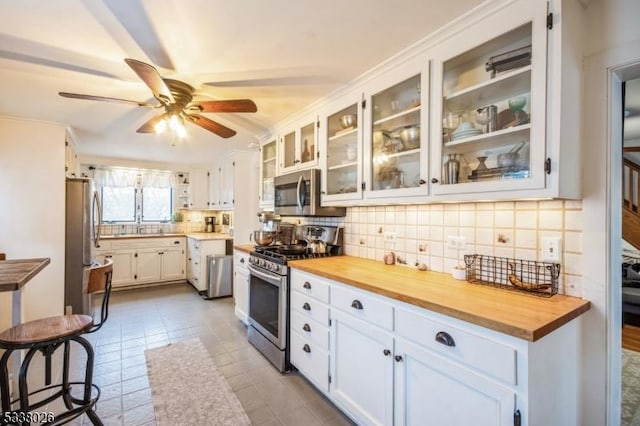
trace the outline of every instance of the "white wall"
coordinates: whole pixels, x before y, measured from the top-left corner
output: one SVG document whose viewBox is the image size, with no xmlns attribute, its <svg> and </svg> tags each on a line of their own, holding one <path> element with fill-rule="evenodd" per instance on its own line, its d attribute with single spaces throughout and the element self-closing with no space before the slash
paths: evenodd
<svg viewBox="0 0 640 426">
<path fill-rule="evenodd" d="M 65 212 L 65 129 L 61 125 L 12 118 L 0 117 L 0 252 L 6 252 L 8 258 L 28 258 L 49 257 L 52 262 L 23 288 L 22 305 L 22 320 L 30 320 L 63 313 L 64 300 Z M 0 329 L 5 329 L 10 323 L 10 293 L 1 293 L 0 298 Z"/>
<path fill-rule="evenodd" d="M 609 141 L 613 126 L 620 126 L 610 121 L 608 110 L 612 100 L 609 88 L 610 77 L 609 70 L 636 61 L 640 61 L 640 26 L 637 21 L 640 16 L 640 3 L 636 0 L 594 0 L 587 10 L 588 28 L 586 45 L 583 115 L 584 158 L 583 203 L 584 268 L 583 275 L 583 297 L 592 302 L 592 308 L 584 317 L 582 338 L 582 403 L 580 425 L 605 425 L 608 413 L 610 425 L 620 424 L 619 407 L 613 403 L 609 413 L 605 412 L 608 394 L 619 395 L 619 388 L 608 389 L 607 371 L 608 311 L 612 273 L 620 273 L 618 264 L 612 264 L 612 270 L 608 270 L 608 256 L 610 252 L 609 233 L 619 234 L 620 218 L 609 214 L 607 201 L 611 193 L 619 192 L 620 179 L 613 178 L 611 166 L 619 155 L 610 151 Z M 613 347 L 611 355 L 613 363 L 619 365 L 619 348 Z M 610 313 L 609 320 L 614 321 L 620 314 L 620 307 Z"/>
</svg>

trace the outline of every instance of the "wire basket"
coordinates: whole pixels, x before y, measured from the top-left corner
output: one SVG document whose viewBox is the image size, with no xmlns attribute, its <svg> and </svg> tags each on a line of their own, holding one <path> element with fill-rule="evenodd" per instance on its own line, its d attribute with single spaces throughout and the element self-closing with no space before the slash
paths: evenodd
<svg viewBox="0 0 640 426">
<path fill-rule="evenodd" d="M 560 272 L 560 264 L 527 260 L 473 254 L 464 256 L 466 268 L 466 280 L 470 283 L 486 285 L 545 297 L 549 297 L 558 293 L 558 280 Z"/>
</svg>

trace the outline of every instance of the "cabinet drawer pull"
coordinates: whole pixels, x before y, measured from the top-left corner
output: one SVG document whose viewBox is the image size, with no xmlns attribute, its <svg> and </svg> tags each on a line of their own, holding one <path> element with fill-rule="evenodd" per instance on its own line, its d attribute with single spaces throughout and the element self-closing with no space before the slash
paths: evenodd
<svg viewBox="0 0 640 426">
<path fill-rule="evenodd" d="M 311 331 L 309 324 L 305 323 L 302 328 L 304 331 L 309 332 Z"/>
<path fill-rule="evenodd" d="M 305 289 L 309 289 L 310 291 L 311 287 L 311 286 L 309 282 L 305 282 L 303 286 Z"/>
<path fill-rule="evenodd" d="M 396 362 L 402 362 L 403 358 L 401 357 L 403 356 L 397 355 L 394 357 Z"/>
<path fill-rule="evenodd" d="M 245 259 L 243 258 L 241 258 L 240 261 L 240 263 L 245 263 Z"/>
<path fill-rule="evenodd" d="M 385 356 L 389 356 L 391 353 L 392 352 L 388 349 L 385 349 L 384 348 L 383 353 Z"/>
<path fill-rule="evenodd" d="M 455 342 L 453 338 L 448 333 L 444 332 L 441 331 L 436 334 L 435 339 L 437 342 L 442 344 L 446 346 L 453 347 L 455 346 Z"/>
<path fill-rule="evenodd" d="M 179 242 L 181 241 L 177 240 L 172 243 L 177 245 L 181 243 Z"/>
<path fill-rule="evenodd" d="M 308 344 L 305 344 L 303 347 L 303 351 L 310 354 L 311 350 Z"/>
<path fill-rule="evenodd" d="M 355 309 L 362 310 L 363 308 L 363 307 L 362 303 L 358 300 L 357 299 L 352 302 L 351 307 Z"/>
<path fill-rule="evenodd" d="M 309 304 L 305 302 L 302 307 L 304 310 L 309 311 L 311 310 L 311 308 Z"/>
</svg>

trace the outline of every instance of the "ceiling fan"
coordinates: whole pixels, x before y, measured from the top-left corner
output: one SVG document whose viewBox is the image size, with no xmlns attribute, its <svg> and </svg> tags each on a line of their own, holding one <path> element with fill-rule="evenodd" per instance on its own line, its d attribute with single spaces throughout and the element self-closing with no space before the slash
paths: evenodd
<svg viewBox="0 0 640 426">
<path fill-rule="evenodd" d="M 223 138 L 229 138 L 237 133 L 233 130 L 199 114 L 202 113 L 233 113 L 256 112 L 257 108 L 254 102 L 249 99 L 191 101 L 195 95 L 195 89 L 188 84 L 178 80 L 163 78 L 154 66 L 134 59 L 126 58 L 125 61 L 150 89 L 160 105 L 155 105 L 148 103 L 116 98 L 64 92 L 59 92 L 60 96 L 70 98 L 130 104 L 142 107 L 153 108 L 164 108 L 164 113 L 153 117 L 137 129 L 137 133 L 159 133 L 168 125 L 179 135 L 184 133 L 183 122 L 191 122 Z"/>
</svg>

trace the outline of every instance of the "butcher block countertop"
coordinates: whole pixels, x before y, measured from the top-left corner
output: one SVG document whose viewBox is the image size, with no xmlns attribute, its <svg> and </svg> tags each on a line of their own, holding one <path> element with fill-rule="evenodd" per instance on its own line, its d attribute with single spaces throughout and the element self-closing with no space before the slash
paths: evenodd
<svg viewBox="0 0 640 426">
<path fill-rule="evenodd" d="M 350 256 L 336 256 L 323 258 L 291 261 L 287 263 L 291 267 L 404 302 L 519 338 L 534 342 L 557 329 L 590 309 L 590 302 L 579 298 L 557 295 L 548 298 L 513 292 L 453 279 L 449 274 L 424 271 L 397 265 L 386 265 L 382 262 Z"/>
<path fill-rule="evenodd" d="M 255 250 L 255 245 L 251 244 L 237 244 L 239 245 L 234 245 L 234 249 L 248 253 L 249 253 Z"/>
<path fill-rule="evenodd" d="M 50 258 L 36 258 L 34 259 L 15 259 L 0 261 L 0 292 L 9 291 L 14 291 L 19 289 L 23 286 L 37 274 L 46 266 L 50 263 Z"/>
<path fill-rule="evenodd" d="M 183 237 L 187 237 L 199 240 L 223 240 L 234 239 L 229 233 L 206 233 L 176 233 L 132 234 L 123 234 L 105 235 L 101 236 L 101 240 L 112 240 L 135 239 L 162 238 Z"/>
</svg>

